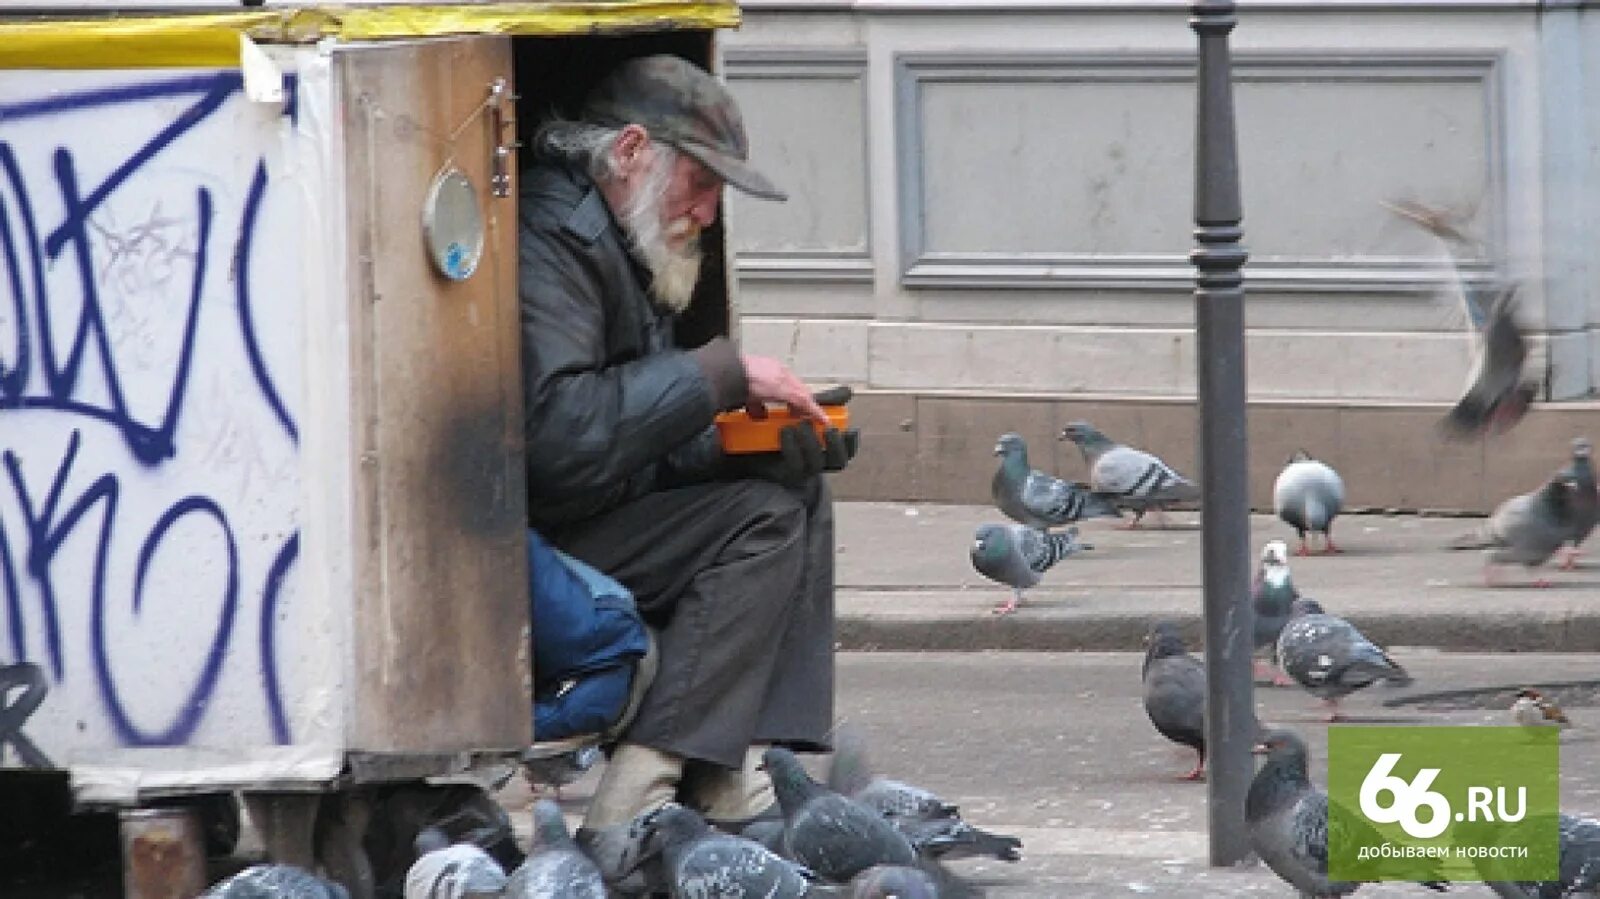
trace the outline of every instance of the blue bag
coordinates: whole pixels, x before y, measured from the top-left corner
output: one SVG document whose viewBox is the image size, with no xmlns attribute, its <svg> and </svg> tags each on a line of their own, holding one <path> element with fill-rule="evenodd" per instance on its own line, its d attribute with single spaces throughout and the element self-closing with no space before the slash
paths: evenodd
<svg viewBox="0 0 1600 899">
<path fill-rule="evenodd" d="M 553 741 L 580 734 L 601 733 L 616 724 L 626 710 L 639 661 L 649 649 L 649 636 L 629 590 L 610 577 L 550 546 L 540 535 L 530 529 L 528 543 L 534 676 L 534 731 L 539 742 Z"/>
</svg>

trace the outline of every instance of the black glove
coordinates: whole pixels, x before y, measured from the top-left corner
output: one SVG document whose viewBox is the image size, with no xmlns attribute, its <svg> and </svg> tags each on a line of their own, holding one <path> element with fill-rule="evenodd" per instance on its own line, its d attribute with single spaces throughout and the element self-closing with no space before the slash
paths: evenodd
<svg viewBox="0 0 1600 899">
<path fill-rule="evenodd" d="M 807 480 L 823 472 L 842 471 L 859 450 L 859 431 L 854 428 L 843 429 L 827 428 L 819 440 L 814 422 L 806 420 L 787 425 L 779 433 L 779 451 L 728 457 L 728 467 L 733 476 L 769 480 L 790 487 L 799 487 Z M 814 394 L 814 398 L 820 405 L 843 405 L 852 397 L 849 386 L 840 386 Z"/>
</svg>

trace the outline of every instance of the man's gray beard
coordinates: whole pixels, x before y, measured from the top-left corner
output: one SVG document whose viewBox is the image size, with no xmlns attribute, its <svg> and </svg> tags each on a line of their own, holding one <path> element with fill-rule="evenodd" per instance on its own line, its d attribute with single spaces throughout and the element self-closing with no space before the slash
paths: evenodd
<svg viewBox="0 0 1600 899">
<path fill-rule="evenodd" d="M 686 240 L 675 250 L 669 242 L 670 233 L 662 221 L 662 204 L 671 176 L 676 153 L 658 151 L 655 161 L 643 182 L 624 206 L 621 223 L 635 253 L 652 276 L 650 292 L 655 301 L 676 315 L 689 307 L 700 274 L 702 259 L 698 236 Z"/>
</svg>

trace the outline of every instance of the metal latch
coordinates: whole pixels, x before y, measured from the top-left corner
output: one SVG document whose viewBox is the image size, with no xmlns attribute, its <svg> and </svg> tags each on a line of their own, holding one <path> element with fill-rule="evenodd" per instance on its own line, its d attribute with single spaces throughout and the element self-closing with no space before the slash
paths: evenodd
<svg viewBox="0 0 1600 899">
<path fill-rule="evenodd" d="M 492 152 L 490 185 L 493 196 L 502 198 L 510 196 L 511 184 L 510 170 L 512 154 L 521 144 L 515 140 L 507 140 L 507 128 L 515 129 L 514 107 L 510 114 L 506 105 L 515 103 L 517 96 L 511 93 L 506 78 L 499 77 L 491 84 L 488 103 L 494 148 Z"/>
</svg>

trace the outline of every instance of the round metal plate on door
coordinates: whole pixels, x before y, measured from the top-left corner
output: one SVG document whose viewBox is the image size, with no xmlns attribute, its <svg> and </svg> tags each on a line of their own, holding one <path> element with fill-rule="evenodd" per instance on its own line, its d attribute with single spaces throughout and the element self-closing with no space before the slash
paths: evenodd
<svg viewBox="0 0 1600 899">
<path fill-rule="evenodd" d="M 483 252 L 484 240 L 484 225 L 474 185 L 461 170 L 452 166 L 440 171 L 430 187 L 423 210 L 423 224 L 425 239 L 434 265 L 444 277 L 457 281 L 468 279 L 476 270 Z"/>
</svg>

